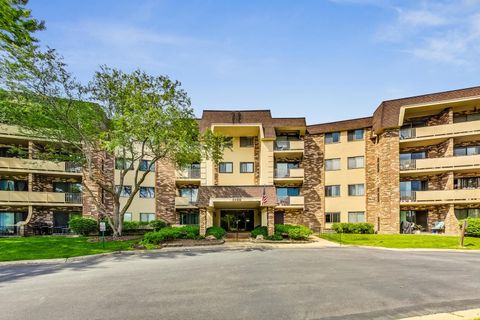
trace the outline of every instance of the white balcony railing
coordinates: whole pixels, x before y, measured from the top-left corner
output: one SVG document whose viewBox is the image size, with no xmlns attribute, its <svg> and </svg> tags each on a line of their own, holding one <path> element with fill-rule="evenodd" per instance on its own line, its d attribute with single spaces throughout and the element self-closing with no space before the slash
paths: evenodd
<svg viewBox="0 0 480 320">
<path fill-rule="evenodd" d="M 416 191 L 400 191 L 400 201 L 403 202 L 448 202 L 446 203 L 462 201 L 464 202 L 473 201 L 480 201 L 480 189 L 456 189 L 452 190 L 438 190 Z"/>
<path fill-rule="evenodd" d="M 17 203 L 25 203 L 66 204 L 82 204 L 82 193 L 71 193 L 49 192 L 36 192 L 14 191 L 0 191 L 0 202 Z"/>
<path fill-rule="evenodd" d="M 400 130 L 400 140 L 404 140 L 418 138 L 439 137 L 457 134 L 474 133 L 480 132 L 480 120 L 478 121 L 472 121 L 457 123 L 441 125 L 421 127 L 415 128 L 404 128 Z"/>
<path fill-rule="evenodd" d="M 414 159 L 410 160 L 400 160 L 400 170 L 418 170 L 441 169 L 450 169 L 470 167 L 480 167 L 480 155 L 473 155 L 469 156 L 460 156 L 437 158 Z"/>
</svg>

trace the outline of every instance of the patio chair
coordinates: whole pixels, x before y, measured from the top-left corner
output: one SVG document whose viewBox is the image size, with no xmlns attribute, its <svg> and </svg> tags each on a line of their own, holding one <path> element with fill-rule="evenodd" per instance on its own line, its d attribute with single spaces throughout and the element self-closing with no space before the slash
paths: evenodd
<svg viewBox="0 0 480 320">
<path fill-rule="evenodd" d="M 432 233 L 438 233 L 443 232 L 445 228 L 445 224 L 444 221 L 437 221 L 433 226 L 431 230 L 432 230 Z"/>
</svg>

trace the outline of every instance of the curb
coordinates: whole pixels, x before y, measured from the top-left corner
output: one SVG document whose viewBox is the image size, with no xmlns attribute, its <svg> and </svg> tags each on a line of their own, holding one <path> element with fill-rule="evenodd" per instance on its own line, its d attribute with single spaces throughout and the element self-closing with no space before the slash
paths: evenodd
<svg viewBox="0 0 480 320">
<path fill-rule="evenodd" d="M 478 308 L 476 309 L 471 309 L 451 312 L 432 314 L 420 316 L 411 317 L 400 319 L 401 320 L 461 320 L 459 319 L 467 320 L 471 320 L 476 319 L 480 317 L 480 309 Z"/>
<path fill-rule="evenodd" d="M 447 252 L 468 253 L 476 253 L 480 254 L 480 250 L 457 249 L 452 249 L 430 248 L 392 248 L 376 246 L 367 246 L 357 245 L 341 244 L 340 247 L 343 247 L 348 248 L 346 247 L 355 248 L 361 248 L 379 250 L 393 251 L 406 252 Z"/>
</svg>

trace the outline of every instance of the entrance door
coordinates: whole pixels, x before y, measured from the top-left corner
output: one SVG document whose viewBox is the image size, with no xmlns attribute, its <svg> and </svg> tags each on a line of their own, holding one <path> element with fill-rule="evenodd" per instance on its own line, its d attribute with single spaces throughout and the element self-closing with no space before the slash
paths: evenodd
<svg viewBox="0 0 480 320">
<path fill-rule="evenodd" d="M 228 231 L 249 231 L 253 230 L 254 226 L 254 210 L 221 210 L 221 227 Z M 236 229 L 238 225 L 238 230 Z"/>
</svg>

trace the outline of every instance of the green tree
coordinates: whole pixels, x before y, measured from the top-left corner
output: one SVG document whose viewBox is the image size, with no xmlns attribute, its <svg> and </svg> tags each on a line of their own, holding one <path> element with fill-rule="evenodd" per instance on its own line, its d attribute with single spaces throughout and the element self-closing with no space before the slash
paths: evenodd
<svg viewBox="0 0 480 320">
<path fill-rule="evenodd" d="M 112 228 L 115 237 L 122 235 L 123 216 L 128 209 L 146 177 L 153 173 L 149 170 L 141 171 L 139 165 L 132 166 L 146 159 L 151 169 L 156 161 L 165 161 L 181 166 L 198 161 L 203 158 L 219 162 L 228 143 L 225 138 L 212 132 L 200 133 L 189 98 L 178 81 L 173 81 L 165 76 L 152 76 L 138 70 L 128 73 L 102 66 L 88 85 L 82 85 L 68 72 L 65 64 L 54 50 L 48 50 L 41 55 L 30 56 L 25 62 L 8 69 L 8 86 L 11 92 L 5 95 L 6 101 L 0 104 L 0 115 L 9 122 L 23 127 L 28 133 L 48 138 L 51 148 L 47 148 L 44 156 L 50 159 L 72 160 L 83 163 L 84 191 L 90 194 Z M 98 165 L 94 160 L 99 152 L 121 159 L 125 165 L 120 167 L 119 181 L 110 181 L 98 174 Z M 132 191 L 122 206 L 120 200 L 125 178 L 128 173 L 133 175 Z M 95 196 L 95 188 L 91 186 L 97 187 L 112 198 L 114 203 L 113 213 Z"/>
</svg>

